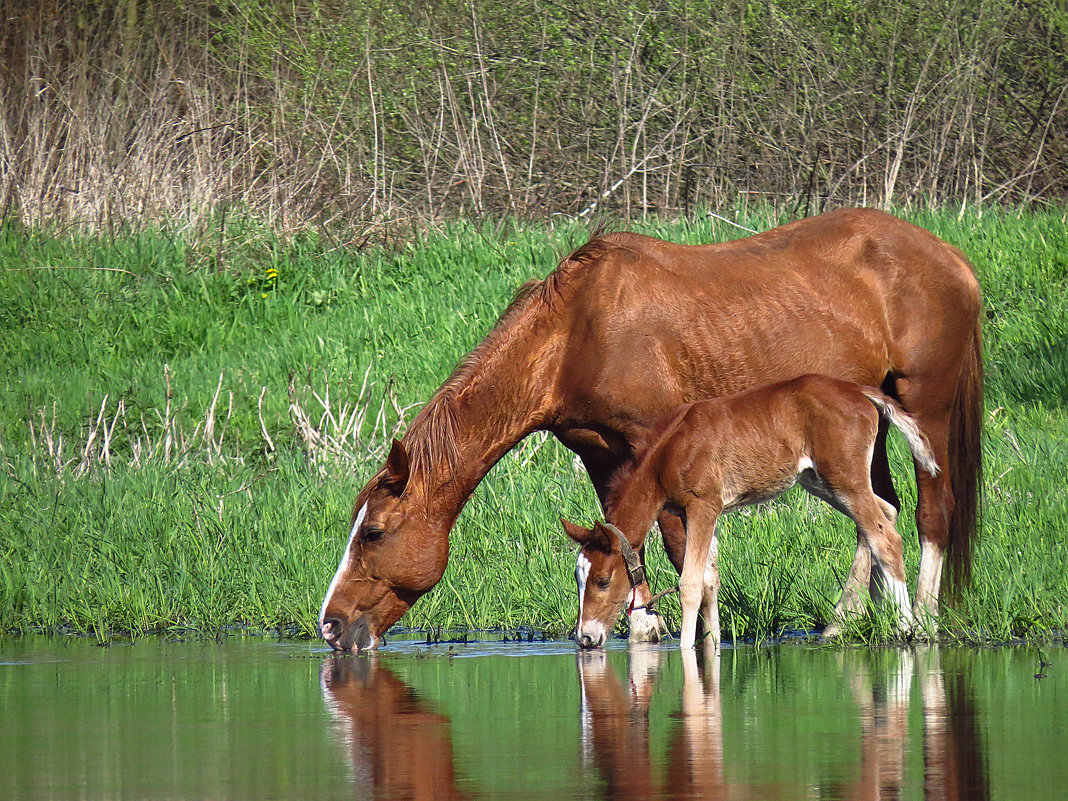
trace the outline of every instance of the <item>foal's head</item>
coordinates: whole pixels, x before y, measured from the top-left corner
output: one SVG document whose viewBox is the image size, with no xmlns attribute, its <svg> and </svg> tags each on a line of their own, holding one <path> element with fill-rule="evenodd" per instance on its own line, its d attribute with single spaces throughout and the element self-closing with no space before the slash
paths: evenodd
<svg viewBox="0 0 1068 801">
<path fill-rule="evenodd" d="M 576 642 L 582 649 L 600 648 L 607 639 L 623 606 L 633 592 L 619 535 L 598 521 L 590 530 L 562 519 L 565 532 L 581 546 L 575 572 L 579 598 L 579 616 L 575 637 Z"/>
</svg>

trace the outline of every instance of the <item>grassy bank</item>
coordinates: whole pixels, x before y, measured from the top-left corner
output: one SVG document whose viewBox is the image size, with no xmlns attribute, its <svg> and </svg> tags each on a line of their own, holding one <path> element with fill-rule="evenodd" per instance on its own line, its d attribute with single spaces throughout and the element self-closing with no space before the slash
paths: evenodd
<svg viewBox="0 0 1068 801">
<path fill-rule="evenodd" d="M 231 222 L 200 236 L 161 232 L 83 238 L 6 226 L 0 234 L 0 449 L 0 628 L 92 631 L 246 627 L 309 633 L 341 551 L 352 500 L 388 445 L 464 354 L 482 338 L 522 280 L 546 275 L 558 257 L 587 236 L 583 229 L 456 223 L 389 251 L 357 253 L 312 235 L 284 242 L 254 227 Z M 1040 635 L 1067 628 L 1068 592 L 1068 234 L 1060 214 L 983 213 L 928 213 L 911 218 L 964 250 L 977 266 L 986 296 L 987 422 L 984 521 L 973 586 L 944 620 L 956 637 Z M 415 626 L 541 626 L 563 632 L 574 622 L 573 549 L 557 527 L 558 516 L 589 522 L 597 508 L 587 480 L 556 441 L 536 434 L 510 453 L 480 486 L 453 533 L 450 565 L 441 584 L 401 622 Z M 754 637 L 826 621 L 851 557 L 854 534 L 844 518 L 797 492 L 779 503 L 724 519 L 724 632 Z M 693 222 L 644 224 L 642 230 L 681 241 L 714 241 L 744 233 L 709 216 Z M 914 487 L 906 470 L 897 470 L 908 568 L 914 581 L 918 552 L 913 521 Z M 651 562 L 654 582 L 663 588 L 674 575 L 656 544 Z M 753 212 L 739 221 L 761 230 L 780 220 Z M 905 463 L 903 446 L 894 441 L 894 469 Z M 879 620 L 855 634 L 880 637 Z"/>
</svg>

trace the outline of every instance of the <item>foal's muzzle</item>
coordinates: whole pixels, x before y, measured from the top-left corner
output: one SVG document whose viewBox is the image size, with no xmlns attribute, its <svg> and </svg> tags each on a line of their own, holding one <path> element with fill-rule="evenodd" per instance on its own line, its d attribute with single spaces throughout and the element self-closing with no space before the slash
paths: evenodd
<svg viewBox="0 0 1068 801">
<path fill-rule="evenodd" d="M 576 632 L 575 641 L 579 648 L 585 650 L 590 650 L 602 647 L 605 639 L 604 634 L 593 635 L 582 632 Z"/>
</svg>

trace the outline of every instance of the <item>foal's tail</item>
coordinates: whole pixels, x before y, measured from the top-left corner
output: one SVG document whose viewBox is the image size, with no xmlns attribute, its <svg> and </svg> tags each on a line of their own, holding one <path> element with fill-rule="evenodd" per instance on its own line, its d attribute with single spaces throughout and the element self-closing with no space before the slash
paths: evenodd
<svg viewBox="0 0 1068 801">
<path fill-rule="evenodd" d="M 874 387 L 861 387 L 862 392 L 886 420 L 902 433 L 918 465 L 926 472 L 933 476 L 937 475 L 940 470 L 927 438 L 910 415 L 893 399 Z"/>
</svg>

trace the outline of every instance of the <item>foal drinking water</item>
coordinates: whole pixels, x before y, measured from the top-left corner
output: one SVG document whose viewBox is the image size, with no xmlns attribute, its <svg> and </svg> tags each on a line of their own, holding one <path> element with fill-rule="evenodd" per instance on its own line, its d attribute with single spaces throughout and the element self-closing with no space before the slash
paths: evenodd
<svg viewBox="0 0 1068 801">
<path fill-rule="evenodd" d="M 682 407 L 633 468 L 612 487 L 605 507 L 608 522 L 586 529 L 562 520 L 568 534 L 581 545 L 576 572 L 581 602 L 576 640 L 584 649 L 602 646 L 631 588 L 645 580 L 636 554 L 657 516 L 664 510 L 680 515 L 686 530 L 685 556 L 679 584 L 682 612 L 681 648 L 694 647 L 698 609 L 701 605 L 706 627 L 718 646 L 720 635 L 717 599 L 719 584 L 716 523 L 721 513 L 775 498 L 797 483 L 852 519 L 857 524 L 859 542 L 867 546 L 900 613 L 901 625 L 909 628 L 914 621 L 905 580 L 901 538 L 895 528 L 896 509 L 872 491 L 870 468 L 881 416 L 903 433 L 918 468 L 933 476 L 939 471 L 929 444 L 913 419 L 893 400 L 876 389 L 816 374 Z"/>
</svg>

